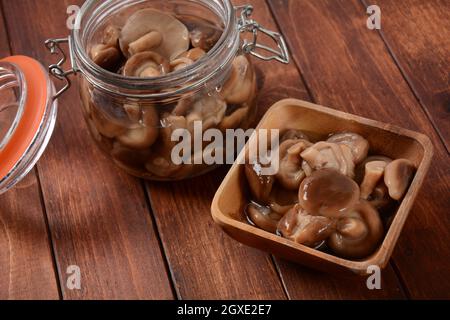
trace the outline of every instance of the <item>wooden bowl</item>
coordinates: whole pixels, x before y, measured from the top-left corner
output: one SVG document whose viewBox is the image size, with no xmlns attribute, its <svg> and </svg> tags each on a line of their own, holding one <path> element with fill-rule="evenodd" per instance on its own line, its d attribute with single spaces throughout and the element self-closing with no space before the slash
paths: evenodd
<svg viewBox="0 0 450 320">
<path fill-rule="evenodd" d="M 370 142 L 372 154 L 381 154 L 394 159 L 403 158 L 411 160 L 417 166 L 417 171 L 408 191 L 397 210 L 391 225 L 379 249 L 371 256 L 364 260 L 353 261 L 337 257 L 293 242 L 250 225 L 247 221 L 244 212 L 247 202 L 247 187 L 243 165 L 235 163 L 219 188 L 212 203 L 212 215 L 215 222 L 221 226 L 226 233 L 241 243 L 266 251 L 275 255 L 313 268 L 332 273 L 350 273 L 362 275 L 367 275 L 368 267 L 374 265 L 382 269 L 387 265 L 406 220 L 429 168 L 433 153 L 433 147 L 430 139 L 422 134 L 387 124 L 363 118 L 299 100 L 288 99 L 279 102 L 271 107 L 259 124 L 258 129 L 298 129 L 325 139 L 330 133 L 347 132 L 354 132 L 360 134 Z"/>
</svg>

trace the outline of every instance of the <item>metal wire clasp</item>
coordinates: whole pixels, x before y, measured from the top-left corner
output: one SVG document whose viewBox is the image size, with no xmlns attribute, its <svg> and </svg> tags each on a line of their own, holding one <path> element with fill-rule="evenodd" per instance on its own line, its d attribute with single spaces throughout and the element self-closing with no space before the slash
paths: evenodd
<svg viewBox="0 0 450 320">
<path fill-rule="evenodd" d="M 287 65 L 290 61 L 289 52 L 285 40 L 281 34 L 264 28 L 257 22 L 251 18 L 254 9 L 252 5 L 235 6 L 236 11 L 241 10 L 240 17 L 238 23 L 239 29 L 241 33 L 248 32 L 252 33 L 252 41 L 245 39 L 242 47 L 243 51 L 263 60 L 267 61 L 276 60 Z M 272 48 L 258 43 L 258 33 L 262 33 L 270 37 L 277 44 L 277 49 Z"/>
<path fill-rule="evenodd" d="M 72 52 L 72 42 L 70 37 L 66 38 L 58 39 L 48 39 L 45 43 L 46 48 L 54 55 L 59 54 L 61 55 L 61 59 L 55 64 L 53 64 L 48 67 L 50 74 L 60 81 L 64 81 L 65 85 L 55 95 L 52 99 L 56 99 L 62 95 L 66 91 L 71 87 L 71 81 L 69 76 L 77 73 L 75 66 L 75 62 L 73 59 L 72 53 L 70 56 L 71 60 L 72 69 L 64 71 L 63 66 L 67 60 L 67 56 L 63 49 L 61 48 L 60 44 L 64 43 L 68 43 L 71 54 Z"/>
</svg>

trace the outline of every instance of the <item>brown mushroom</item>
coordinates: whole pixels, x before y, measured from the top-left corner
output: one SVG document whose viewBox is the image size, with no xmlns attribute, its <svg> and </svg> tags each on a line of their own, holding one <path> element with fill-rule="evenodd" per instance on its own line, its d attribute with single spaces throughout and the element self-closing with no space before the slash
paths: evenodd
<svg viewBox="0 0 450 320">
<path fill-rule="evenodd" d="M 414 164 L 410 161 L 406 159 L 398 159 L 388 164 L 385 169 L 384 181 L 389 191 L 390 197 L 395 200 L 400 200 L 405 194 L 414 175 L 415 169 Z"/>
<path fill-rule="evenodd" d="M 252 164 L 245 164 L 245 173 L 249 187 L 253 200 L 262 205 L 266 205 L 270 203 L 270 196 L 275 181 L 275 177 L 270 175 L 261 175 L 262 165 L 258 163 Z"/>
<path fill-rule="evenodd" d="M 224 117 L 226 112 L 227 106 L 226 102 L 219 98 L 215 96 L 210 96 L 208 95 L 201 98 L 194 102 L 190 111 L 186 117 L 188 129 L 193 130 L 194 122 L 198 121 L 202 121 L 203 131 L 207 130 L 220 124 Z"/>
<path fill-rule="evenodd" d="M 381 181 L 374 189 L 368 198 L 368 202 L 375 208 L 380 211 L 384 211 L 389 208 L 392 203 L 392 199 L 390 198 L 388 190 L 384 182 L 385 181 Z"/>
<path fill-rule="evenodd" d="M 158 54 L 154 52 L 149 51 L 139 53 L 131 57 L 126 63 L 123 69 L 123 75 L 131 77 L 146 78 L 156 77 L 167 74 L 170 70 L 170 66 L 168 62 L 165 58 Z"/>
<path fill-rule="evenodd" d="M 121 144 L 121 143 L 117 141 L 113 144 L 113 148 L 111 151 L 111 155 L 116 163 L 118 162 L 124 169 L 129 169 L 132 171 L 142 171 L 147 161 L 150 156 L 151 151 L 149 149 L 141 150 L 131 149 Z"/>
<path fill-rule="evenodd" d="M 120 49 L 119 45 L 120 29 L 117 27 L 113 25 L 108 25 L 103 32 L 102 43 L 103 44 L 110 47 L 114 47 L 118 49 Z"/>
<path fill-rule="evenodd" d="M 194 48 L 190 50 L 183 53 L 180 57 L 189 59 L 195 62 L 199 60 L 206 55 L 206 53 L 203 49 L 199 48 Z"/>
<path fill-rule="evenodd" d="M 171 71 L 175 72 L 186 68 L 194 63 L 194 61 L 188 58 L 182 57 L 174 60 L 170 63 Z"/>
<path fill-rule="evenodd" d="M 219 40 L 223 32 L 222 28 L 204 20 L 194 17 L 190 17 L 192 18 L 182 20 L 189 29 L 189 34 L 191 41 L 191 45 L 195 48 L 200 48 L 206 52 L 210 51 L 213 47 Z"/>
<path fill-rule="evenodd" d="M 114 138 L 122 134 L 127 131 L 127 127 L 128 123 L 126 123 L 124 119 L 113 116 L 109 111 L 110 110 L 106 110 L 100 109 L 104 106 L 100 104 L 92 104 L 91 107 L 91 116 L 93 123 L 97 129 L 99 133 L 108 138 Z"/>
<path fill-rule="evenodd" d="M 135 50 L 146 51 L 152 51 L 157 53 L 166 59 L 171 61 L 189 49 L 189 32 L 185 25 L 172 15 L 153 9 L 142 9 L 133 14 L 127 21 L 124 27 L 122 28 L 119 42 L 121 50 L 126 57 L 130 57 Z M 163 38 L 159 39 L 159 35 Z M 149 47 L 145 47 L 146 43 Z"/>
<path fill-rule="evenodd" d="M 255 87 L 254 82 L 256 82 L 254 78 L 254 73 L 250 62 L 246 56 L 240 55 L 235 58 L 233 62 L 230 76 L 226 82 L 222 89 L 221 94 L 225 100 L 229 104 L 242 104 L 251 100 L 253 95 L 255 94 Z"/>
<path fill-rule="evenodd" d="M 388 163 L 384 161 L 372 161 L 365 164 L 365 173 L 363 181 L 360 186 L 361 192 L 361 199 L 367 200 L 374 190 L 381 178 L 383 177 L 385 169 Z"/>
<path fill-rule="evenodd" d="M 269 207 L 259 205 L 255 203 L 250 203 L 247 207 L 246 211 L 249 219 L 251 223 L 264 230 L 272 233 L 276 233 L 278 223 L 282 217 L 279 213 L 275 212 Z"/>
<path fill-rule="evenodd" d="M 111 72 L 115 72 L 122 58 L 120 52 L 117 48 L 109 46 L 102 44 L 98 44 L 91 49 L 91 58 L 94 63 L 100 67 Z"/>
<path fill-rule="evenodd" d="M 359 201 L 360 191 L 358 186 L 353 180 L 333 169 L 324 169 L 315 172 L 309 177 L 305 178 L 300 185 L 299 194 L 299 204 L 309 213 L 313 215 L 320 215 L 333 218 L 340 217 L 350 210 Z"/>
<path fill-rule="evenodd" d="M 313 170 L 318 170 L 327 168 L 330 169 L 334 169 L 351 178 L 354 178 L 354 166 L 353 157 L 350 149 L 345 145 L 326 142 L 318 142 L 301 153 L 301 156 Z"/>
<path fill-rule="evenodd" d="M 280 160 L 281 158 L 280 165 L 278 172 L 276 176 L 278 181 L 285 189 L 290 190 L 298 190 L 301 182 L 307 176 L 302 168 L 302 159 L 300 155 L 303 151 L 312 145 L 309 141 L 305 140 L 287 140 L 282 142 L 279 148 Z"/>
<path fill-rule="evenodd" d="M 370 145 L 368 141 L 364 138 L 358 134 L 354 133 L 340 133 L 331 136 L 327 141 L 333 143 L 345 145 L 349 147 L 352 153 L 355 164 L 359 164 L 367 157 Z"/>
<path fill-rule="evenodd" d="M 224 131 L 228 129 L 235 129 L 241 127 L 241 125 L 247 117 L 249 113 L 249 108 L 247 107 L 243 107 L 245 108 L 240 108 L 236 110 L 231 114 L 225 117 L 224 118 L 220 124 L 219 127 L 220 130 Z"/>
<path fill-rule="evenodd" d="M 138 124 L 134 125 L 130 128 L 123 134 L 116 137 L 118 141 L 122 143 L 123 145 L 133 149 L 144 149 L 148 148 L 153 145 L 158 137 L 159 131 L 159 118 L 158 114 L 156 110 L 153 106 L 149 106 L 142 110 L 142 121 Z"/>
<path fill-rule="evenodd" d="M 382 222 L 376 209 L 371 206 L 367 201 L 361 200 L 352 210 L 337 221 L 336 227 L 336 231 L 329 236 L 327 244 L 334 253 L 341 257 L 353 259 L 359 259 L 364 258 L 373 253 L 379 244 L 383 236 L 383 227 Z"/>
<path fill-rule="evenodd" d="M 283 237 L 291 240 L 297 243 L 314 248 L 320 246 L 331 234 L 334 230 L 335 220 L 322 216 L 311 215 L 297 204 L 281 219 L 278 225 L 278 230 Z"/>
</svg>

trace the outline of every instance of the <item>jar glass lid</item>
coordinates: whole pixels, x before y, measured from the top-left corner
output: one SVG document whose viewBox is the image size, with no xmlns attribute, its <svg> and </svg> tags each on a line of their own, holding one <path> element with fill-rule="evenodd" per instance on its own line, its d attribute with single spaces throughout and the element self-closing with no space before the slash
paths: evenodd
<svg viewBox="0 0 450 320">
<path fill-rule="evenodd" d="M 56 103 L 53 99 L 54 89 L 46 71 L 39 62 L 31 58 L 23 56 L 13 56 L 0 61 L 0 194 L 11 188 L 25 176 L 35 165 L 46 146 L 53 130 L 56 117 Z"/>
</svg>

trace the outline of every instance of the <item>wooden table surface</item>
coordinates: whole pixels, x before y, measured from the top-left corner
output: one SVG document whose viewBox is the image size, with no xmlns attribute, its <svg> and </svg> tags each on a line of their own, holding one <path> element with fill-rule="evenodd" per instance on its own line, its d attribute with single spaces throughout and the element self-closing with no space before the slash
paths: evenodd
<svg viewBox="0 0 450 320">
<path fill-rule="evenodd" d="M 74 87 L 60 99 L 57 126 L 50 144 L 34 171 L 14 189 L 0 197 L 0 299 L 338 299 L 389 299 L 450 298 L 450 37 L 450 0 L 235 0 L 235 4 L 252 3 L 255 8 L 255 18 L 266 27 L 280 30 L 286 38 L 292 53 L 292 63 L 287 66 L 255 60 L 263 86 L 259 99 L 260 114 L 276 101 L 288 97 L 299 98 L 425 133 L 434 142 L 435 154 L 431 170 L 402 234 L 388 267 L 382 274 L 382 290 L 368 290 L 364 278 L 341 279 L 304 268 L 242 245 L 229 238 L 214 224 L 210 215 L 210 204 L 216 190 L 227 171 L 225 167 L 211 174 L 189 181 L 173 183 L 144 182 L 119 171 L 94 145 L 82 118 L 78 89 Z M 0 57 L 15 54 L 25 54 L 36 58 L 46 65 L 53 61 L 44 48 L 44 39 L 68 36 L 66 8 L 72 4 L 82 4 L 83 0 L 0 0 Z M 382 29 L 371 31 L 366 26 L 366 5 L 378 4 L 382 11 Z M 81 271 L 81 290 L 69 290 L 67 268 L 72 265 L 79 266 Z"/>
</svg>

